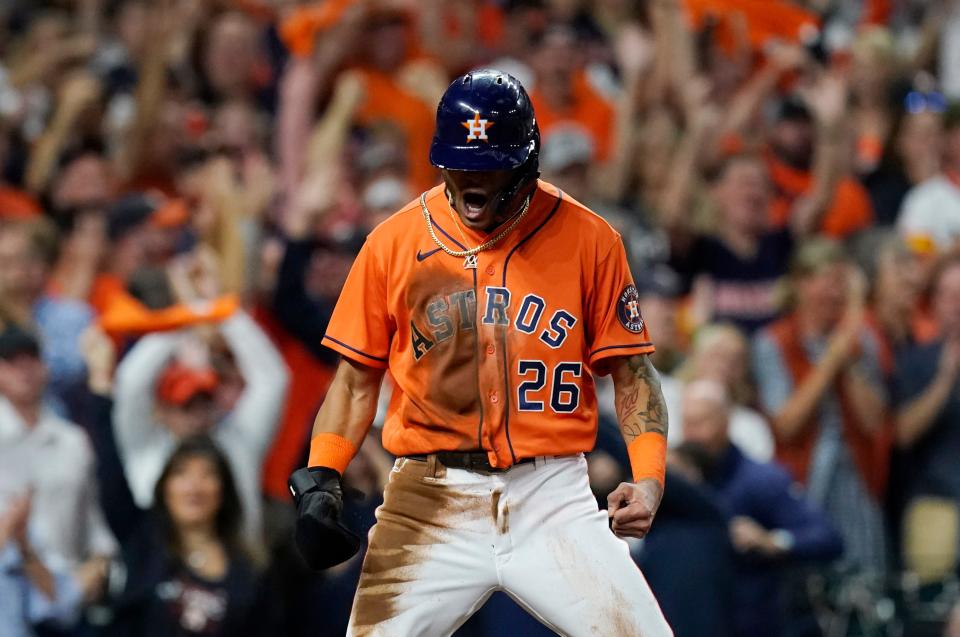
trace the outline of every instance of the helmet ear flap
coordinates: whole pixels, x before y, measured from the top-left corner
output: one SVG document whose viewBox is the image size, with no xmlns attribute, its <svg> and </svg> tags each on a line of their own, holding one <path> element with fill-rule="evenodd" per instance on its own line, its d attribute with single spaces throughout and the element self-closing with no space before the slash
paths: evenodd
<svg viewBox="0 0 960 637">
<path fill-rule="evenodd" d="M 539 134 L 537 134 L 536 145 L 525 163 L 515 171 L 514 179 L 498 195 L 495 209 L 497 213 L 509 212 L 519 207 L 523 199 L 530 195 L 536 187 L 536 182 L 540 175 L 538 159 L 539 151 Z"/>
</svg>

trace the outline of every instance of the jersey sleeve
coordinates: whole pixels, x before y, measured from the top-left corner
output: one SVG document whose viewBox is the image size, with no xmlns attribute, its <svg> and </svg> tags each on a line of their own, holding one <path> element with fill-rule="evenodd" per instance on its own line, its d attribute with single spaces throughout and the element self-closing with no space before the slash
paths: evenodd
<svg viewBox="0 0 960 637">
<path fill-rule="evenodd" d="M 388 312 L 387 285 L 385 273 L 378 263 L 373 243 L 368 239 L 360 251 L 352 266 L 332 315 L 326 332 L 322 340 L 323 345 L 354 361 L 371 367 L 386 368 L 394 326 Z"/>
<path fill-rule="evenodd" d="M 639 294 L 632 278 L 622 240 L 618 237 L 607 255 L 599 264 L 593 278 L 595 286 L 588 298 L 588 320 L 587 329 L 588 361 L 592 368 L 605 358 L 652 353 L 655 349 L 642 316 L 639 300 Z"/>
</svg>

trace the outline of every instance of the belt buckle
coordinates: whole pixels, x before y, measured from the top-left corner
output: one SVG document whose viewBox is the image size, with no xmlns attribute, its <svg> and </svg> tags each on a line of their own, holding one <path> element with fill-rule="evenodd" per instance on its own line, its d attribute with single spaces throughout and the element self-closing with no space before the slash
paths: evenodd
<svg viewBox="0 0 960 637">
<path fill-rule="evenodd" d="M 490 462 L 488 457 L 483 456 L 482 461 L 482 471 L 488 474 L 494 474 L 506 472 L 507 468 L 498 467 L 494 467 Z"/>
<path fill-rule="evenodd" d="M 462 455 L 464 468 L 472 472 L 485 472 L 486 468 L 484 467 L 479 454 L 467 451 L 461 453 Z"/>
<path fill-rule="evenodd" d="M 469 462 L 472 471 L 484 473 L 492 473 L 494 469 L 490 464 L 487 458 L 479 453 L 468 454 Z"/>
</svg>

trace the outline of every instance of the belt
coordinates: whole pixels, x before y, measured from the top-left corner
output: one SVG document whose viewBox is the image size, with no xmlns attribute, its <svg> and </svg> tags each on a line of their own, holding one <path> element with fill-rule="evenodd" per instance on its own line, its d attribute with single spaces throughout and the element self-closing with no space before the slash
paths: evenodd
<svg viewBox="0 0 960 637">
<path fill-rule="evenodd" d="M 448 451 L 442 451 L 433 454 L 442 465 L 448 468 L 455 468 L 484 473 L 495 473 L 507 471 L 510 467 L 503 468 L 493 467 L 490 462 L 486 451 L 468 451 L 464 452 Z M 413 460 L 428 461 L 428 454 L 415 454 L 404 456 Z M 535 462 L 534 457 L 520 458 L 513 466 Z"/>
</svg>

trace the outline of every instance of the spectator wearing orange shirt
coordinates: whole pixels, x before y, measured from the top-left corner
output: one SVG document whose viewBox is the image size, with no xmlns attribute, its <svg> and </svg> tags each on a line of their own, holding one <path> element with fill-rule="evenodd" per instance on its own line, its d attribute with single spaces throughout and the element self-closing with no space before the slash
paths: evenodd
<svg viewBox="0 0 960 637">
<path fill-rule="evenodd" d="M 782 227 L 789 224 L 792 208 L 795 202 L 803 197 L 813 182 L 812 168 L 815 150 L 815 122 L 805 102 L 791 96 L 783 100 L 779 106 L 775 122 L 769 137 L 768 167 L 777 192 L 772 211 L 774 223 Z M 873 222 L 873 212 L 867 190 L 857 181 L 848 175 L 840 179 L 836 186 L 832 200 L 819 224 L 819 231 L 833 237 L 842 238 L 869 227 Z"/>
<path fill-rule="evenodd" d="M 877 336 L 865 322 L 866 283 L 861 273 L 852 265 L 841 243 L 819 237 L 799 246 L 791 264 L 789 283 L 793 309 L 787 316 L 760 332 L 753 340 L 754 370 L 761 405 L 770 418 L 777 445 L 776 457 L 808 491 L 811 499 L 825 510 L 842 535 L 846 549 L 844 566 L 881 576 L 886 566 L 886 537 L 880 508 L 889 470 L 890 430 L 887 418 L 887 397 Z"/>
<path fill-rule="evenodd" d="M 580 66 L 576 36 L 571 28 L 564 26 L 552 26 L 545 31 L 534 53 L 534 68 L 536 75 L 536 82 L 530 94 L 545 145 L 554 131 L 560 128 L 581 128 L 589 137 L 595 150 L 596 159 L 601 162 L 609 158 L 613 140 L 614 109 L 589 83 Z"/>
<path fill-rule="evenodd" d="M 4 172 L 9 151 L 9 140 L 7 128 L 0 118 L 0 218 L 10 217 L 27 218 L 40 214 L 40 208 L 36 201 L 26 193 L 14 187 L 5 180 Z"/>
<path fill-rule="evenodd" d="M 366 127 L 374 127 L 378 124 L 386 123 L 395 128 L 402 134 L 406 142 L 409 177 L 417 190 L 424 190 L 438 183 L 438 175 L 427 159 L 433 134 L 434 110 L 432 106 L 446 87 L 447 81 L 444 72 L 429 61 L 421 58 L 414 42 L 415 32 L 414 16 L 406 12 L 381 8 L 373 12 L 367 17 L 361 37 L 363 41 L 376 42 L 377 46 L 364 48 L 361 68 L 366 96 L 356 115 L 357 122 Z"/>
</svg>

